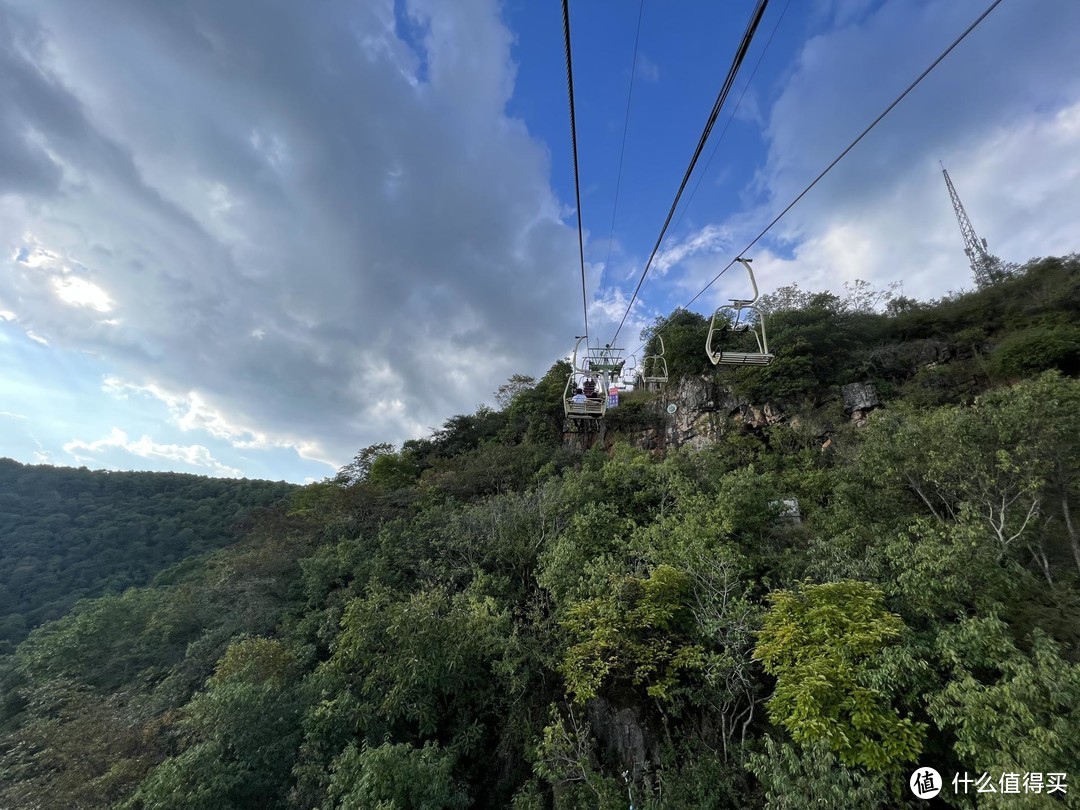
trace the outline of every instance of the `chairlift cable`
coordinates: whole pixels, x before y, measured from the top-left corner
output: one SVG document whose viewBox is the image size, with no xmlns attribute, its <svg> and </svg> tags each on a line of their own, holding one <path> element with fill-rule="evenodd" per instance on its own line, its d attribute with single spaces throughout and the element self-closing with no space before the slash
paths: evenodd
<svg viewBox="0 0 1080 810">
<path fill-rule="evenodd" d="M 899 95 L 801 192 L 750 242 L 707 284 L 689 302 L 677 309 L 686 309 L 702 295 L 762 238 L 834 167 L 923 80 L 991 13 L 995 10 L 1002 0 L 994 0 L 900 95 Z M 666 323 L 653 334 L 659 335 L 667 325 Z M 642 348 L 647 344 L 642 344 L 635 352 Z"/>
<path fill-rule="evenodd" d="M 696 182 L 671 231 L 676 232 L 693 200 L 702 181 L 706 175 L 713 159 L 731 124 L 765 56 L 790 5 L 791 0 L 787 0 L 784 7 L 775 24 L 763 49 L 760 54 L 748 79 L 742 90 L 738 99 L 728 118 L 724 128 L 716 140 L 704 167 L 699 174 Z"/>
<path fill-rule="evenodd" d="M 644 0 L 639 0 L 639 12 L 635 37 L 632 66 L 627 99 L 617 176 L 611 226 L 603 271 L 607 270 L 610 260 L 612 249 L 621 182 L 632 96 L 637 63 L 642 18 L 643 14 Z"/>
<path fill-rule="evenodd" d="M 624 314 L 614 335 L 609 343 L 614 346 L 661 245 L 662 241 L 678 207 L 680 199 L 719 115 L 721 108 L 733 85 L 735 77 L 744 59 L 757 28 L 768 4 L 768 0 L 759 0 L 747 26 L 728 73 L 715 102 L 693 155 L 676 194 L 659 235 Z"/>
<path fill-rule="evenodd" d="M 570 23 L 568 0 L 563 0 L 562 5 L 563 23 L 570 121 L 578 233 L 579 251 L 585 335 L 588 336 L 588 309 L 583 248 L 583 229 L 582 222 L 576 125 L 572 65 Z"/>
</svg>

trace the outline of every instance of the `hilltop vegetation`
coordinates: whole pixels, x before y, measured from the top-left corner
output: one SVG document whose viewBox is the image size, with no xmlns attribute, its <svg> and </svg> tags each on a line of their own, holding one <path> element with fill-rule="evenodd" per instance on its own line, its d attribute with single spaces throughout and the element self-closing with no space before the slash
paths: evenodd
<svg viewBox="0 0 1080 810">
<path fill-rule="evenodd" d="M 64 615 L 78 600 L 147 584 L 158 572 L 186 558 L 217 549 L 238 539 L 241 527 L 257 509 L 267 507 L 287 496 L 296 487 L 283 483 L 218 479 L 170 473 L 93 472 L 83 469 L 23 465 L 9 459 L 0 459 L 0 654 L 9 645 L 17 644 L 36 626 Z"/>
<path fill-rule="evenodd" d="M 0 806 L 105 808 L 556 808 L 913 807 L 906 780 L 917 763 L 951 773 L 1080 773 L 1080 385 L 1077 378 L 1080 259 L 1036 261 L 996 286 L 929 304 L 893 298 L 884 314 L 872 311 L 862 287 L 847 298 L 785 290 L 769 301 L 773 368 L 722 372 L 719 381 L 758 403 L 773 402 L 790 418 L 762 428 L 732 418 L 711 447 L 654 454 L 635 447 L 635 436 L 659 417 L 639 393 L 618 418 L 621 440 L 577 455 L 562 448 L 561 396 L 568 369 L 558 363 L 538 382 L 516 377 L 500 390 L 500 408 L 452 418 L 429 439 L 366 448 L 335 478 L 296 491 L 288 507 L 263 513 L 243 543 L 171 569 L 152 586 L 81 602 L 65 617 L 36 629 L 4 663 L 0 679 Z M 672 373 L 700 374 L 705 321 L 679 311 L 664 334 Z M 836 386 L 872 381 L 886 403 L 862 428 L 845 417 Z M 1075 801 L 1078 786 L 1027 797 L 1035 807 Z M 956 807 L 975 807 L 975 795 L 957 797 L 943 793 Z M 983 794 L 979 807 L 1010 798 Z"/>
</svg>

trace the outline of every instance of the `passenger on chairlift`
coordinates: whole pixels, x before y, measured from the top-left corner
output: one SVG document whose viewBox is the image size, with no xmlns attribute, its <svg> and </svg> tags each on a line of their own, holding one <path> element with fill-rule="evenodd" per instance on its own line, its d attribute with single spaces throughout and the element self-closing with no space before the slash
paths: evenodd
<svg viewBox="0 0 1080 810">
<path fill-rule="evenodd" d="M 588 398 L 595 398 L 596 394 L 596 382 L 590 378 L 584 381 L 583 388 L 584 395 Z"/>
<path fill-rule="evenodd" d="M 577 388 L 573 397 L 572 398 L 572 402 L 575 404 L 586 404 L 587 400 L 587 397 L 581 388 Z"/>
</svg>

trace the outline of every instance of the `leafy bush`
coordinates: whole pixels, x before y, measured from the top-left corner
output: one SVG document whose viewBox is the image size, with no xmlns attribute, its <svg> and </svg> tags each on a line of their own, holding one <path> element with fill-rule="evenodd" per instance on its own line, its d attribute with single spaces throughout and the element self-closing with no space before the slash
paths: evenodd
<svg viewBox="0 0 1080 810">
<path fill-rule="evenodd" d="M 1080 327 L 1067 324 L 1038 326 L 1008 335 L 993 351 L 990 360 L 993 369 L 1000 378 L 1010 379 L 1033 375 L 1048 369 L 1058 369 L 1068 375 L 1080 375 Z"/>
</svg>

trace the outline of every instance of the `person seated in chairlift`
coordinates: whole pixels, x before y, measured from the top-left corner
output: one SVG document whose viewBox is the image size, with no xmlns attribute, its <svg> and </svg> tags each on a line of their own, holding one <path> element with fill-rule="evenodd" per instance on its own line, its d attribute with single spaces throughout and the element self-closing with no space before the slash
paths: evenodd
<svg viewBox="0 0 1080 810">
<path fill-rule="evenodd" d="M 581 388 L 577 388 L 573 397 L 572 398 L 572 402 L 575 404 L 586 404 L 587 398 L 585 394 Z"/>
<path fill-rule="evenodd" d="M 585 380 L 583 386 L 583 393 L 588 398 L 595 398 L 596 394 L 596 382 L 590 378 Z"/>
</svg>

